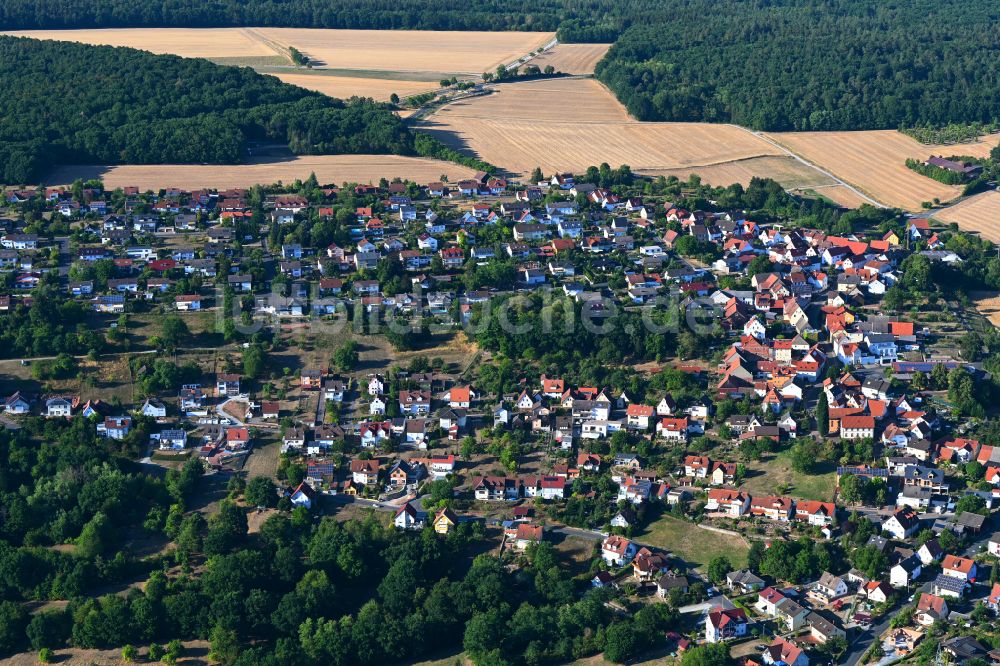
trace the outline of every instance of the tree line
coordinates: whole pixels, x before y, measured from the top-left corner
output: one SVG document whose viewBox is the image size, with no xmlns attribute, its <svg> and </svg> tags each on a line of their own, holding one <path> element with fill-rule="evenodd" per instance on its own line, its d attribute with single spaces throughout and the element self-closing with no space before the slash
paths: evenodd
<svg viewBox="0 0 1000 666">
<path fill-rule="evenodd" d="M 386 106 L 367 99 L 336 100 L 256 73 L 248 68 L 224 67 L 202 60 L 152 54 L 137 50 L 1 36 L 0 41 L 0 74 L 6 92 L 0 99 L 0 183 L 36 182 L 54 163 L 238 163 L 245 160 L 249 141 L 286 142 L 293 152 L 303 154 L 355 153 L 415 153 L 414 139 L 402 120 Z"/>
</svg>

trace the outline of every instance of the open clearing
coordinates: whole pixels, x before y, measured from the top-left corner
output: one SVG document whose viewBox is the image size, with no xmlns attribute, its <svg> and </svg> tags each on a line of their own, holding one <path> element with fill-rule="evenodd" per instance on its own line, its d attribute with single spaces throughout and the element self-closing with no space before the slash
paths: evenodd
<svg viewBox="0 0 1000 666">
<path fill-rule="evenodd" d="M 193 190 L 204 187 L 222 189 L 305 179 L 314 171 L 320 183 L 376 183 L 383 177 L 390 179 L 397 177 L 423 184 L 439 180 L 443 174 L 453 181 L 471 177 L 475 171 L 459 165 L 432 159 L 385 155 L 309 155 L 283 160 L 251 163 L 239 165 L 71 165 L 59 167 L 46 178 L 45 182 L 52 185 L 73 183 L 76 179 L 102 178 L 106 187 L 113 188 L 134 185 L 143 190 L 149 189 L 156 190 L 169 186 Z"/>
<path fill-rule="evenodd" d="M 549 65 L 553 66 L 556 71 L 571 74 L 592 74 L 598 61 L 606 54 L 612 44 L 564 44 L 560 43 L 532 60 L 527 64 L 536 65 L 542 69 Z"/>
<path fill-rule="evenodd" d="M 767 135 L 801 157 L 827 170 L 885 204 L 919 212 L 922 202 L 937 198 L 945 202 L 960 195 L 961 187 L 945 185 L 908 169 L 905 165 L 906 158 L 925 159 L 933 155 L 966 155 L 983 158 L 1000 140 L 1000 135 L 991 135 L 976 143 L 944 146 L 922 144 L 899 132 L 892 130 L 875 131 L 778 133 Z"/>
<path fill-rule="evenodd" d="M 378 101 L 387 101 L 393 93 L 402 98 L 436 89 L 437 85 L 424 82 L 416 81 L 324 75 L 320 73 L 304 73 L 309 70 L 297 70 L 293 73 L 276 73 L 272 74 L 284 82 L 322 93 L 332 97 L 345 99 L 355 96 L 372 98 Z"/>
<path fill-rule="evenodd" d="M 605 161 L 614 167 L 626 163 L 637 173 L 685 177 L 694 172 L 713 184 L 726 185 L 736 181 L 747 182 L 752 175 L 773 176 L 788 187 L 833 184 L 830 179 L 784 155 L 781 149 L 741 128 L 731 125 L 696 123 L 641 123 L 630 118 L 621 103 L 597 80 L 580 78 L 559 78 L 497 85 L 495 93 L 447 105 L 418 125 L 447 144 L 524 176 L 538 165 L 546 172 L 561 170 L 581 171 Z M 753 161 L 765 157 L 772 159 Z"/>
<path fill-rule="evenodd" d="M 1000 242 L 1000 192 L 994 191 L 987 191 L 971 197 L 953 206 L 934 213 L 932 217 L 941 222 L 958 224 L 963 231 L 976 232 L 986 239 L 995 242 Z"/>
<path fill-rule="evenodd" d="M 697 174 L 703 181 L 716 185 L 726 185 L 737 182 L 746 186 L 753 177 L 771 177 L 789 189 L 809 189 L 835 187 L 834 181 L 819 171 L 806 167 L 792 157 L 767 155 L 758 157 L 752 157 L 714 165 L 678 168 L 674 169 L 642 169 L 642 173 L 654 176 L 662 175 L 666 177 L 675 176 L 684 181 L 692 174 Z"/>
<path fill-rule="evenodd" d="M 684 560 L 689 564 L 703 570 L 713 558 L 723 555 L 727 556 L 736 568 L 744 567 L 749 546 L 741 536 L 702 529 L 689 522 L 668 515 L 664 515 L 634 536 L 639 541 L 663 548 Z"/>
<path fill-rule="evenodd" d="M 833 501 L 836 480 L 834 470 L 823 467 L 817 470 L 817 474 L 807 474 L 798 472 L 792 469 L 790 461 L 786 454 L 781 453 L 776 455 L 766 454 L 763 460 L 746 463 L 747 477 L 742 487 L 752 495 L 790 494 L 801 499 L 824 501 Z"/>
</svg>

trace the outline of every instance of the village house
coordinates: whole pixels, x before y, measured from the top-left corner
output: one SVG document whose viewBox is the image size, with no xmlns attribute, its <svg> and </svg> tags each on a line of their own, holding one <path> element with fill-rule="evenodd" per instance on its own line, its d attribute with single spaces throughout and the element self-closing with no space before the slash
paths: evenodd
<svg viewBox="0 0 1000 666">
<path fill-rule="evenodd" d="M 749 623 L 745 611 L 741 608 L 710 610 L 705 617 L 705 642 L 710 643 L 716 643 L 742 637 L 747 634 Z"/>
<path fill-rule="evenodd" d="M 882 525 L 882 531 L 888 533 L 893 537 L 900 540 L 904 540 L 916 533 L 919 528 L 919 520 L 917 514 L 911 509 L 907 507 L 903 507 L 896 510 Z"/>
<path fill-rule="evenodd" d="M 746 514 L 750 506 L 750 496 L 741 491 L 730 489 L 711 489 L 708 493 L 708 498 L 705 507 L 706 511 L 719 513 L 729 517 L 738 518 Z"/>
<path fill-rule="evenodd" d="M 846 632 L 836 624 L 836 620 L 831 616 L 827 617 L 819 612 L 813 611 L 806 616 L 806 623 L 810 630 L 810 636 L 813 641 L 818 644 L 823 644 L 834 638 L 846 638 Z"/>
<path fill-rule="evenodd" d="M 410 502 L 405 502 L 396 512 L 393 523 L 397 529 L 407 529 L 418 530 L 422 529 L 427 517 L 425 512 L 418 512 Z"/>
<path fill-rule="evenodd" d="M 916 555 L 900 559 L 897 563 L 892 566 L 890 570 L 890 585 L 895 588 L 903 588 L 908 586 L 917 578 L 922 574 L 922 564 Z"/>
<path fill-rule="evenodd" d="M 831 601 L 846 594 L 848 590 L 847 584 L 841 577 L 832 575 L 828 572 L 823 572 L 812 591 L 820 596 L 827 602 Z"/>
<path fill-rule="evenodd" d="M 366 460 L 356 459 L 350 462 L 349 469 L 354 483 L 364 486 L 373 485 L 377 484 L 378 480 L 380 466 L 378 459 L 370 459 Z"/>
<path fill-rule="evenodd" d="M 521 493 L 520 485 L 516 479 L 507 477 L 486 476 L 480 478 L 473 483 L 473 491 L 476 499 L 482 501 L 512 501 L 518 499 Z"/>
<path fill-rule="evenodd" d="M 523 522 L 518 524 L 512 542 L 512 546 L 516 551 L 523 552 L 532 544 L 541 543 L 544 539 L 544 530 L 543 526 Z"/>
<path fill-rule="evenodd" d="M 892 597 L 892 588 L 883 581 L 869 581 L 862 586 L 862 591 L 865 597 L 870 601 L 877 604 L 885 603 Z"/>
<path fill-rule="evenodd" d="M 651 551 L 649 548 L 644 547 L 638 550 L 632 561 L 633 575 L 638 581 L 648 581 L 659 577 L 663 574 L 668 571 L 668 560 L 665 554 Z"/>
<path fill-rule="evenodd" d="M 805 651 L 787 639 L 777 636 L 771 643 L 761 654 L 762 661 L 768 666 L 809 666 L 809 658 Z"/>
<path fill-rule="evenodd" d="M 836 507 L 833 503 L 816 501 L 808 501 L 804 500 L 796 503 L 795 510 L 795 520 L 805 522 L 810 525 L 822 526 L 828 526 L 833 525 L 836 521 Z"/>
<path fill-rule="evenodd" d="M 944 573 L 937 575 L 931 584 L 931 589 L 934 595 L 944 597 L 950 597 L 960 599 L 965 595 L 968 585 L 966 580 Z"/>
<path fill-rule="evenodd" d="M 76 398 L 64 396 L 52 396 L 45 400 L 45 416 L 48 418 L 67 418 L 72 416 L 72 412 L 78 402 Z"/>
<path fill-rule="evenodd" d="M 132 422 L 131 417 L 125 416 L 115 416 L 113 417 L 107 417 L 102 421 L 97 424 L 97 435 L 116 440 L 122 440 L 131 432 Z"/>
<path fill-rule="evenodd" d="M 315 490 L 308 484 L 303 481 L 288 495 L 293 506 L 301 506 L 307 509 L 311 508 L 317 497 Z"/>
<path fill-rule="evenodd" d="M 748 570 L 744 570 L 729 572 L 726 577 L 726 581 L 730 588 L 742 594 L 746 594 L 760 590 L 765 587 L 765 581 Z"/>
<path fill-rule="evenodd" d="M 405 415 L 411 415 L 426 414 L 430 412 L 431 396 L 430 391 L 418 390 L 403 390 L 399 392 L 398 401 L 398 405 L 401 413 Z"/>
<path fill-rule="evenodd" d="M 927 593 L 921 593 L 918 602 L 916 611 L 914 615 L 914 619 L 919 625 L 928 627 L 940 620 L 944 620 L 948 617 L 949 611 L 947 601 L 942 597 Z"/>
<path fill-rule="evenodd" d="M 752 497 L 750 507 L 750 513 L 755 516 L 762 516 L 770 520 L 781 522 L 789 522 L 794 514 L 795 510 L 795 505 L 792 499 L 787 497 L 773 496 L 766 496 L 764 497 Z"/>
<path fill-rule="evenodd" d="M 625 537 L 616 535 L 612 535 L 603 540 L 601 554 L 602 558 L 609 566 L 622 567 L 630 562 L 636 554 L 638 549 L 636 545 Z"/>
<path fill-rule="evenodd" d="M 972 581 L 976 578 L 977 570 L 976 562 L 972 559 L 949 554 L 944 557 L 942 564 L 942 574 L 949 576 L 968 582 Z"/>
<path fill-rule="evenodd" d="M 434 531 L 439 534 L 447 534 L 458 525 L 459 519 L 450 508 L 446 507 L 438 511 L 434 518 L 433 523 Z"/>
</svg>

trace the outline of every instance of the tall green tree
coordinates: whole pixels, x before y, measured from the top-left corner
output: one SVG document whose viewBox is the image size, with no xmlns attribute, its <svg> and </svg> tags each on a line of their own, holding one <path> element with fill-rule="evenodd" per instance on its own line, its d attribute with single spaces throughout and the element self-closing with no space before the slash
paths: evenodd
<svg viewBox="0 0 1000 666">
<path fill-rule="evenodd" d="M 821 391 L 818 399 L 816 413 L 817 429 L 820 436 L 826 438 L 829 434 L 829 402 L 825 391 Z"/>
</svg>

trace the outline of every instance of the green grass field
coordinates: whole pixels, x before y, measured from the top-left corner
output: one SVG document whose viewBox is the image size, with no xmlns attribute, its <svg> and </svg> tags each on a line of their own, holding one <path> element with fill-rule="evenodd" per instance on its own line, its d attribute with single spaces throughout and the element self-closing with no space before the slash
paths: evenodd
<svg viewBox="0 0 1000 666">
<path fill-rule="evenodd" d="M 778 494 L 779 485 L 788 489 L 783 493 L 802 499 L 826 501 L 832 501 L 836 484 L 836 474 L 831 464 L 820 468 L 821 474 L 803 474 L 792 469 L 790 461 L 783 452 L 776 455 L 770 455 L 761 461 L 751 462 L 746 465 L 748 474 L 743 487 L 753 495 L 763 495 Z"/>
<path fill-rule="evenodd" d="M 663 548 L 683 559 L 689 564 L 702 570 L 714 557 L 725 555 L 736 568 L 744 567 L 749 547 L 743 538 L 702 529 L 693 524 L 665 514 L 634 537 L 639 541 Z"/>
</svg>

